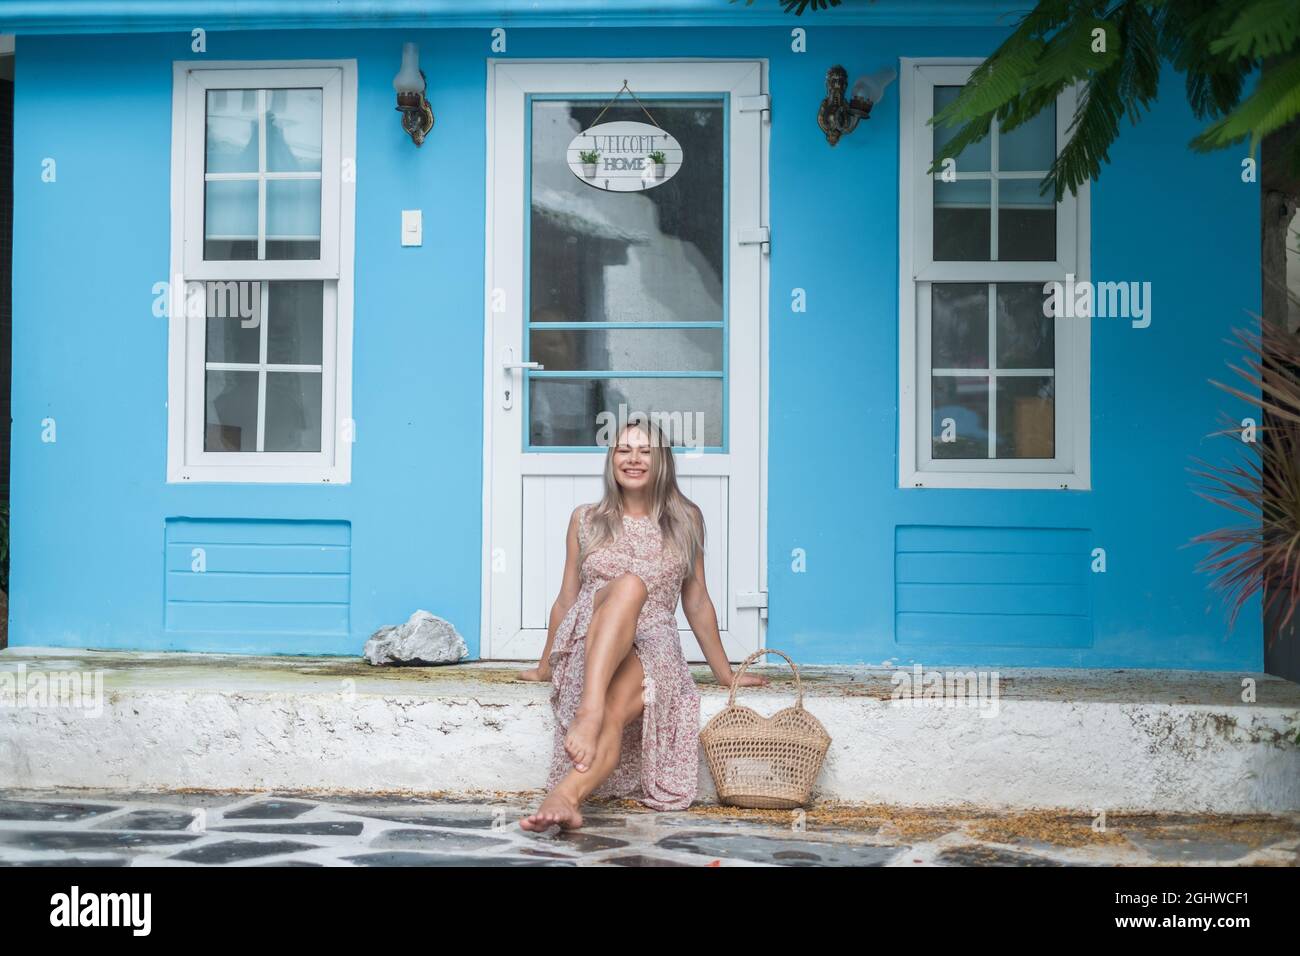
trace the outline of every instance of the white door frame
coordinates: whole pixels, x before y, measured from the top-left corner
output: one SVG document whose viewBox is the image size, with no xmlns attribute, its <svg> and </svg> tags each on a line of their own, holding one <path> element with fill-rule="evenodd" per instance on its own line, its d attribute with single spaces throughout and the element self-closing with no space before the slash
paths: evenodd
<svg viewBox="0 0 1300 956">
<path fill-rule="evenodd" d="M 623 58 L 486 59 L 486 226 L 484 287 L 482 532 L 481 581 L 480 659 L 493 658 L 491 626 L 493 562 L 493 404 L 500 374 L 499 357 L 494 354 L 494 322 L 523 320 L 517 313 L 523 298 L 524 274 L 498 276 L 495 263 L 500 256 L 494 234 L 496 210 L 495 188 L 497 79 L 514 83 L 510 68 L 542 65 L 590 68 L 606 76 L 611 94 L 623 84 L 622 65 L 678 63 L 690 68 L 689 81 L 661 89 L 652 84 L 639 87 L 649 92 L 727 91 L 758 69 L 761 91 L 768 92 L 768 61 L 764 58 L 736 58 L 647 57 Z M 767 596 L 767 537 L 769 358 L 769 256 L 759 255 L 759 289 L 755 298 L 759 307 L 758 457 L 758 588 Z M 739 228 L 769 224 L 769 167 L 770 113 L 763 113 L 759 125 L 759 223 L 729 223 L 729 255 L 735 248 L 735 236 Z M 548 88 L 546 83 L 529 82 L 527 92 L 571 92 L 572 80 Z M 766 646 L 767 607 L 759 612 L 758 646 Z M 494 303 L 503 291 L 507 305 L 505 311 L 494 313 Z M 715 602 L 732 599 L 726 594 L 711 594 Z M 732 115 L 739 107 L 737 96 L 730 97 Z M 727 411 L 734 419 L 735 408 Z"/>
</svg>

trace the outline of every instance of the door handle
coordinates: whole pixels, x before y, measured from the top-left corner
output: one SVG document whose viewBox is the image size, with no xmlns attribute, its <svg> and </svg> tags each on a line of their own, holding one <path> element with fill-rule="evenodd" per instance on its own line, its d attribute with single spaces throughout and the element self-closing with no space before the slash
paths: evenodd
<svg viewBox="0 0 1300 956">
<path fill-rule="evenodd" d="M 505 411 L 513 408 L 514 374 L 516 370 L 544 370 L 544 365 L 535 361 L 525 362 L 515 362 L 513 348 L 507 346 L 502 353 L 502 368 L 504 375 L 502 407 Z"/>
</svg>

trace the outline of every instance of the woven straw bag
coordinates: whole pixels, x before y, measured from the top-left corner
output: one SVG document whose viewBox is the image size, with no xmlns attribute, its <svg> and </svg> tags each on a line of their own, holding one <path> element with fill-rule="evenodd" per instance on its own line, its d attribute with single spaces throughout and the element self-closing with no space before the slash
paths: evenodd
<svg viewBox="0 0 1300 956">
<path fill-rule="evenodd" d="M 727 706 L 710 719 L 700 734 L 709 766 L 721 803 L 745 808 L 790 809 L 807 803 L 831 740 L 820 721 L 803 707 L 802 686 L 797 668 L 791 659 L 781 651 L 768 648 L 755 651 L 741 664 L 732 682 Z M 749 707 L 734 704 L 739 680 L 751 662 L 765 654 L 778 654 L 786 660 L 794 671 L 798 696 L 796 704 L 765 718 Z"/>
</svg>

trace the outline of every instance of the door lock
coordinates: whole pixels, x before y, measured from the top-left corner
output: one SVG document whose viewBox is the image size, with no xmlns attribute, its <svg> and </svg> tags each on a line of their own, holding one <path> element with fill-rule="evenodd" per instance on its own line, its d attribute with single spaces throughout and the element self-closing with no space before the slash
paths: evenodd
<svg viewBox="0 0 1300 956">
<path fill-rule="evenodd" d="M 504 382 L 502 407 L 505 411 L 513 408 L 513 390 L 514 374 L 516 370 L 544 370 L 544 365 L 535 361 L 529 362 L 514 362 L 514 352 L 512 347 L 506 347 L 502 354 L 502 368 L 504 375 Z"/>
</svg>

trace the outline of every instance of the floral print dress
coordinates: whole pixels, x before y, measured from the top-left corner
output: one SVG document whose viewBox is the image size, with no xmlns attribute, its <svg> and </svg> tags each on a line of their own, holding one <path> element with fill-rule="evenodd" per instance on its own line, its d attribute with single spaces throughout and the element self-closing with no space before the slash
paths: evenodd
<svg viewBox="0 0 1300 956">
<path fill-rule="evenodd" d="M 685 563 L 670 551 L 662 550 L 662 533 L 651 517 L 623 517 L 623 535 L 587 556 L 580 570 L 581 585 L 578 597 L 558 627 L 549 661 L 552 671 L 550 700 L 556 719 L 547 789 L 553 788 L 574 767 L 564 747 L 564 739 L 581 700 L 585 671 L 585 638 L 592 617 L 594 593 L 623 573 L 634 572 L 644 581 L 648 594 L 637 622 L 633 646 L 644 671 L 642 715 L 624 727 L 619 764 L 591 795 L 599 797 L 630 797 L 656 810 L 686 809 L 697 795 L 700 718 L 700 696 L 681 650 L 676 617 Z M 591 504 L 580 511 L 578 535 L 583 547 L 589 539 Z"/>
</svg>

